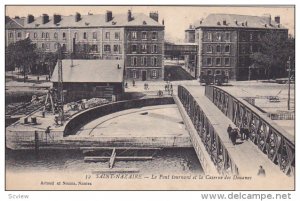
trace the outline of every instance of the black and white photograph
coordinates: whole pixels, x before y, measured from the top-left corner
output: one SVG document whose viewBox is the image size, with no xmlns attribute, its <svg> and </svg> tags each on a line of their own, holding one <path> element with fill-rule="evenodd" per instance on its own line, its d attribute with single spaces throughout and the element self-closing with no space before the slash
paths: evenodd
<svg viewBox="0 0 300 201">
<path fill-rule="evenodd" d="M 254 190 L 295 191 L 295 5 L 106 5 L 5 5 L 5 68 L 5 164 L 5 190 L 169 190 Z"/>
</svg>

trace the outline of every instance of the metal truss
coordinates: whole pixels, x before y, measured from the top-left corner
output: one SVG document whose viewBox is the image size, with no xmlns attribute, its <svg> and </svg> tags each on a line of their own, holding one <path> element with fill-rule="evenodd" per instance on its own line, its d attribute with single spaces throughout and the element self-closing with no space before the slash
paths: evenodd
<svg viewBox="0 0 300 201">
<path fill-rule="evenodd" d="M 279 166 L 280 170 L 284 172 L 287 175 L 294 175 L 295 167 L 295 146 L 294 139 L 285 131 L 274 124 L 274 122 L 261 112 L 257 109 L 244 100 L 240 98 L 236 98 L 231 95 L 223 90 L 217 87 L 213 86 L 205 86 L 205 95 L 239 128 L 247 128 L 250 132 L 250 140 L 275 164 Z"/>
<path fill-rule="evenodd" d="M 220 139 L 218 134 L 211 123 L 210 120 L 202 110 L 200 105 L 196 102 L 195 98 L 191 95 L 189 91 L 183 87 L 179 85 L 178 88 L 178 96 L 188 115 L 193 123 L 194 126 L 212 161 L 220 174 L 225 175 L 239 175 L 238 168 L 234 162 L 230 157 L 226 148 Z"/>
</svg>

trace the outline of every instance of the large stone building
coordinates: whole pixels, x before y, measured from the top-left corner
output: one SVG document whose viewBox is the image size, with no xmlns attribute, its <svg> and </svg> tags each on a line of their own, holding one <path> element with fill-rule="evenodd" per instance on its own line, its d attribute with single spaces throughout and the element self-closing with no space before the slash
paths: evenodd
<svg viewBox="0 0 300 201">
<path fill-rule="evenodd" d="M 225 74 L 229 75 L 229 78 L 235 80 L 244 80 L 249 78 L 249 72 L 253 75 L 252 78 L 262 78 L 265 74 L 265 68 L 257 69 L 253 69 L 250 55 L 254 52 L 260 51 L 260 38 L 269 31 L 273 31 L 274 34 L 282 34 L 286 37 L 288 37 L 288 30 L 280 24 L 280 17 L 277 15 L 273 21 L 270 15 L 260 16 L 237 15 L 233 14 L 211 14 L 205 19 L 197 22 L 186 30 L 186 42 L 193 42 L 193 35 L 195 38 L 195 42 L 198 46 L 197 64 L 195 67 L 196 77 L 198 77 L 202 74 Z"/>
<path fill-rule="evenodd" d="M 164 25 L 159 23 L 159 14 L 156 12 L 151 12 L 148 16 L 140 13 L 134 14 L 130 10 L 125 14 L 114 14 L 108 10 L 105 15 L 94 14 L 82 15 L 79 13 L 69 16 L 64 16 L 57 14 L 50 16 L 46 14 L 36 18 L 32 14 L 25 17 L 6 18 L 6 46 L 19 40 L 29 37 L 36 46 L 45 52 L 55 52 L 57 49 L 57 44 L 60 44 L 65 55 L 70 55 L 79 57 L 85 55 L 83 59 L 109 59 L 124 60 L 126 79 L 147 80 L 156 80 L 163 79 L 163 57 Z"/>
</svg>

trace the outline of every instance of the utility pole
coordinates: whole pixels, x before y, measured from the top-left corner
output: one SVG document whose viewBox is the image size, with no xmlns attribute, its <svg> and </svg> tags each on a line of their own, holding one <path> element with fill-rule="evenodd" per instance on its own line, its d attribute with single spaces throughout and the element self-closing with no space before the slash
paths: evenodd
<svg viewBox="0 0 300 201">
<path fill-rule="evenodd" d="M 291 65 L 290 56 L 287 62 L 288 67 L 287 71 L 288 69 L 288 101 L 287 106 L 288 104 L 288 110 L 290 110 L 290 83 L 291 79 L 290 81 L 291 69 Z"/>
<path fill-rule="evenodd" d="M 63 85 L 63 81 L 62 64 L 62 49 L 60 44 L 59 42 L 57 46 L 58 48 L 58 87 L 57 87 L 59 103 L 59 114 L 61 123 L 63 126 L 64 118 L 64 102 Z"/>
</svg>

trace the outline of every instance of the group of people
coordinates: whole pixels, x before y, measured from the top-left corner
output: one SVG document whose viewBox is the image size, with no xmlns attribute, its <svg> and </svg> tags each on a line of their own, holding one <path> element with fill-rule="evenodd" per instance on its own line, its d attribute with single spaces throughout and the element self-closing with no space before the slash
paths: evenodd
<svg viewBox="0 0 300 201">
<path fill-rule="evenodd" d="M 237 128 L 232 128 L 230 124 L 227 129 L 227 132 L 229 137 L 233 144 L 234 145 L 236 145 L 236 141 L 239 136 L 240 136 L 241 140 L 247 140 L 249 139 L 249 135 L 250 133 L 248 128 L 243 128 L 243 127 L 239 129 Z"/>
<path fill-rule="evenodd" d="M 149 84 L 148 83 L 144 83 L 144 90 L 149 90 Z"/>
<path fill-rule="evenodd" d="M 173 95 L 173 86 L 171 82 L 170 81 L 166 81 L 168 82 L 165 84 L 165 91 L 168 92 L 169 95 Z"/>
</svg>

